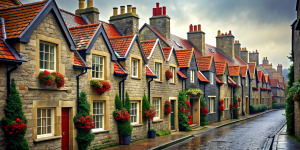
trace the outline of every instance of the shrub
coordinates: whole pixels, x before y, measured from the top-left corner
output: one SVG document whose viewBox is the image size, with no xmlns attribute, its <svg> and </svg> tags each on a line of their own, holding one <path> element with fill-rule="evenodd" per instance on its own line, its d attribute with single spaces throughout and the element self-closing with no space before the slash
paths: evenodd
<svg viewBox="0 0 300 150">
<path fill-rule="evenodd" d="M 85 119 L 87 116 L 91 117 L 90 114 L 90 105 L 88 101 L 87 100 L 86 94 L 85 92 L 81 92 L 80 95 L 78 102 L 77 114 L 73 119 L 73 121 L 76 127 L 77 123 L 77 122 L 80 118 L 84 117 Z M 88 146 L 90 146 L 92 141 L 94 140 L 95 136 L 94 134 L 84 128 L 78 128 L 77 126 L 77 135 L 76 139 L 78 144 L 78 149 L 81 150 L 86 150 Z"/>
<path fill-rule="evenodd" d="M 130 113 L 131 107 L 129 95 L 127 91 L 126 92 L 125 96 L 126 94 L 125 99 L 125 106 L 123 106 L 127 109 L 125 110 L 128 110 L 129 115 Z"/>
<path fill-rule="evenodd" d="M 205 126 L 207 124 L 207 120 L 206 116 L 208 112 L 207 107 L 206 109 L 207 106 L 206 101 L 204 97 L 201 97 L 200 100 L 200 124 L 201 126 Z"/>
<path fill-rule="evenodd" d="M 119 134 L 121 134 L 123 136 L 131 136 L 132 134 L 132 130 L 133 128 L 130 122 L 131 121 L 127 121 L 123 123 L 118 123 L 118 128 Z"/>
<path fill-rule="evenodd" d="M 14 79 L 12 79 L 10 92 L 6 100 L 6 105 L 4 108 L 5 117 L 7 117 L 1 120 L 1 125 L 3 132 L 4 130 L 4 134 L 6 149 L 9 150 L 13 149 L 24 150 L 28 150 L 30 149 L 28 143 L 24 137 L 27 130 L 27 121 L 26 116 L 25 116 L 23 111 L 21 98 L 16 88 L 16 83 L 15 85 Z M 15 128 L 11 125 L 19 126 L 18 133 L 11 131 L 12 132 L 6 132 L 9 130 L 14 130 L 15 131 Z"/>
<path fill-rule="evenodd" d="M 142 103 L 142 107 L 143 115 L 144 117 L 145 111 L 150 109 L 150 104 L 145 94 L 145 92 L 143 98 Z"/>
<path fill-rule="evenodd" d="M 164 131 L 157 131 L 156 134 L 158 136 L 162 136 L 171 134 L 171 131 L 167 130 L 162 130 Z"/>
<path fill-rule="evenodd" d="M 120 99 L 118 94 L 116 94 L 115 97 L 115 106 L 117 110 L 121 110 L 123 108 L 123 104 L 121 100 Z"/>
<path fill-rule="evenodd" d="M 202 90 L 197 88 L 191 88 L 187 90 L 186 89 L 186 94 L 189 95 L 195 96 L 199 96 L 204 94 Z"/>
<path fill-rule="evenodd" d="M 250 114 L 253 114 L 265 111 L 266 109 L 267 111 L 267 105 L 265 104 L 261 104 L 259 105 L 250 105 Z"/>
<path fill-rule="evenodd" d="M 286 103 L 273 103 L 273 109 L 278 109 L 285 108 L 286 107 Z"/>
<path fill-rule="evenodd" d="M 191 130 L 189 126 L 188 120 L 188 116 L 185 112 L 185 110 L 187 107 L 187 105 L 185 101 L 187 100 L 186 93 L 187 92 L 181 91 L 180 90 L 178 97 L 178 110 L 179 110 L 178 114 L 179 126 L 179 130 L 182 131 L 189 131 Z"/>
<path fill-rule="evenodd" d="M 233 113 L 233 117 L 234 119 L 238 119 L 239 117 L 239 113 L 238 102 L 239 102 L 238 98 L 236 94 L 238 90 L 237 86 L 236 88 L 235 86 L 234 93 L 233 105 L 230 106 L 230 108 Z"/>
</svg>

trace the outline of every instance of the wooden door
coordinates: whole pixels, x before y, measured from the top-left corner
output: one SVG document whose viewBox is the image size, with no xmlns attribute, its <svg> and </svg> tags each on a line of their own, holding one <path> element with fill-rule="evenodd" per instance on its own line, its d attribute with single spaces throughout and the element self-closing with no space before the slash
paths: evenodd
<svg viewBox="0 0 300 150">
<path fill-rule="evenodd" d="M 62 121 L 62 132 L 61 145 L 61 149 L 64 150 L 69 150 L 69 108 L 62 108 L 62 117 L 61 115 Z"/>
</svg>

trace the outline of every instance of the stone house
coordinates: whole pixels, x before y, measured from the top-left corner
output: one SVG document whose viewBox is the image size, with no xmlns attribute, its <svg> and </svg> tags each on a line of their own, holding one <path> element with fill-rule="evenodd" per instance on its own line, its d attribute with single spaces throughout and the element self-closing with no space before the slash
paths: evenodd
<svg viewBox="0 0 300 150">
<path fill-rule="evenodd" d="M 241 85 L 242 93 L 242 97 L 241 95 L 242 103 L 241 105 L 243 106 L 242 113 L 243 115 L 247 115 L 249 114 L 250 104 L 250 96 L 251 98 L 250 92 L 251 88 L 250 79 L 250 74 L 249 69 L 247 65 L 243 65 L 242 67 L 241 65 L 242 81 Z"/>
</svg>

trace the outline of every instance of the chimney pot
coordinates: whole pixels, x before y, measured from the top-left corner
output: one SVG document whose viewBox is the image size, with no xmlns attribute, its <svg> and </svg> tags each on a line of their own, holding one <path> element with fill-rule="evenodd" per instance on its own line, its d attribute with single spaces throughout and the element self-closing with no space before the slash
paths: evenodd
<svg viewBox="0 0 300 150">
<path fill-rule="evenodd" d="M 225 34 L 226 37 L 228 35 L 226 31 Z"/>
<path fill-rule="evenodd" d="M 118 7 L 113 7 L 113 16 L 117 16 L 118 14 Z"/>
<path fill-rule="evenodd" d="M 197 30 L 197 25 L 194 25 L 194 32 L 198 31 Z"/>
<path fill-rule="evenodd" d="M 153 16 L 156 16 L 156 8 L 153 8 Z"/>
<path fill-rule="evenodd" d="M 159 15 L 162 15 L 162 7 L 159 7 Z"/>
<path fill-rule="evenodd" d="M 224 33 L 222 33 L 221 36 L 224 36 Z"/>
<path fill-rule="evenodd" d="M 157 1 L 156 6 L 156 8 L 159 8 L 159 3 Z"/>
<path fill-rule="evenodd" d="M 127 13 L 132 13 L 132 5 L 127 5 Z"/>
<path fill-rule="evenodd" d="M 241 43 L 239 41 L 238 39 L 238 43 Z"/>
<path fill-rule="evenodd" d="M 256 52 L 257 53 L 258 53 L 257 49 Z"/>
<path fill-rule="evenodd" d="M 198 31 L 202 31 L 201 28 L 201 24 L 198 24 Z"/>
<path fill-rule="evenodd" d="M 219 29 L 218 32 L 217 36 L 221 36 L 221 31 Z"/>
<path fill-rule="evenodd" d="M 85 9 L 85 0 L 79 0 L 79 9 Z"/>
<path fill-rule="evenodd" d="M 166 8 L 167 7 L 163 6 L 163 15 L 166 15 Z"/>
<path fill-rule="evenodd" d="M 229 30 L 229 34 L 227 35 L 232 35 L 231 30 Z"/>
<path fill-rule="evenodd" d="M 237 40 L 235 40 L 235 43 L 237 43 Z"/>
<path fill-rule="evenodd" d="M 88 8 L 93 7 L 93 0 L 88 0 L 87 7 Z"/>
<path fill-rule="evenodd" d="M 193 26 L 194 25 L 190 24 L 190 32 L 193 32 Z"/>
<path fill-rule="evenodd" d="M 136 14 L 136 7 L 132 7 L 132 13 Z"/>
<path fill-rule="evenodd" d="M 120 6 L 121 10 L 121 14 L 125 14 L 125 6 Z"/>
</svg>

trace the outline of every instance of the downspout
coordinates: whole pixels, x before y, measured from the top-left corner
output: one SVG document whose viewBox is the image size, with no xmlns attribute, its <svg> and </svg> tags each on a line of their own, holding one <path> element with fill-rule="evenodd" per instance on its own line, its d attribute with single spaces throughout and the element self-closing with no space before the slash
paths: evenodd
<svg viewBox="0 0 300 150">
<path fill-rule="evenodd" d="M 244 87 L 243 82 L 241 83 L 242 89 L 242 115 L 245 115 L 244 108 L 243 106 L 245 105 L 243 105 L 244 101 Z"/>
<path fill-rule="evenodd" d="M 10 80 L 11 82 L 11 73 L 17 69 L 19 65 L 20 64 L 16 64 L 13 68 L 10 69 L 9 70 L 7 65 L 7 98 L 9 94 L 10 93 L 11 85 Z"/>
<path fill-rule="evenodd" d="M 249 111 L 249 115 L 250 113 L 250 108 L 252 96 L 251 89 L 251 85 L 252 79 L 249 78 L 249 94 L 248 92 L 249 96 L 248 94 L 249 98 L 249 101 L 248 99 L 249 103 L 249 107 L 248 105 Z"/>
<path fill-rule="evenodd" d="M 182 79 L 182 90 L 183 92 L 183 87 L 184 81 L 183 83 L 184 79 Z"/>
<path fill-rule="evenodd" d="M 123 97 L 123 102 L 122 100 L 124 106 L 125 102 L 124 104 L 124 82 L 127 78 L 127 74 L 119 83 L 119 96 L 121 100 Z M 122 82 L 123 84 L 123 89 L 122 86 Z M 123 96 L 122 95 L 123 93 Z"/>
<path fill-rule="evenodd" d="M 84 69 L 84 72 L 83 69 L 82 70 L 83 72 L 80 74 L 76 76 L 77 84 L 77 110 L 78 112 L 79 104 L 79 78 L 82 74 L 83 75 L 87 73 L 87 69 Z"/>
<path fill-rule="evenodd" d="M 150 104 L 150 96 L 151 98 L 150 93 L 150 84 L 153 80 L 153 78 L 150 78 L 152 79 L 148 81 L 148 100 Z M 150 131 L 150 119 L 148 119 L 148 131 Z"/>
<path fill-rule="evenodd" d="M 231 86 L 231 104 L 233 104 L 233 86 Z M 231 112 L 231 120 L 233 117 L 233 111 L 229 111 Z"/>
<path fill-rule="evenodd" d="M 185 90 L 187 90 L 186 83 L 186 78 L 185 81 Z"/>
<path fill-rule="evenodd" d="M 204 94 L 203 95 L 206 100 L 206 94 L 205 96 L 206 91 L 206 87 L 205 89 L 206 85 L 205 83 L 204 86 Z"/>
</svg>

